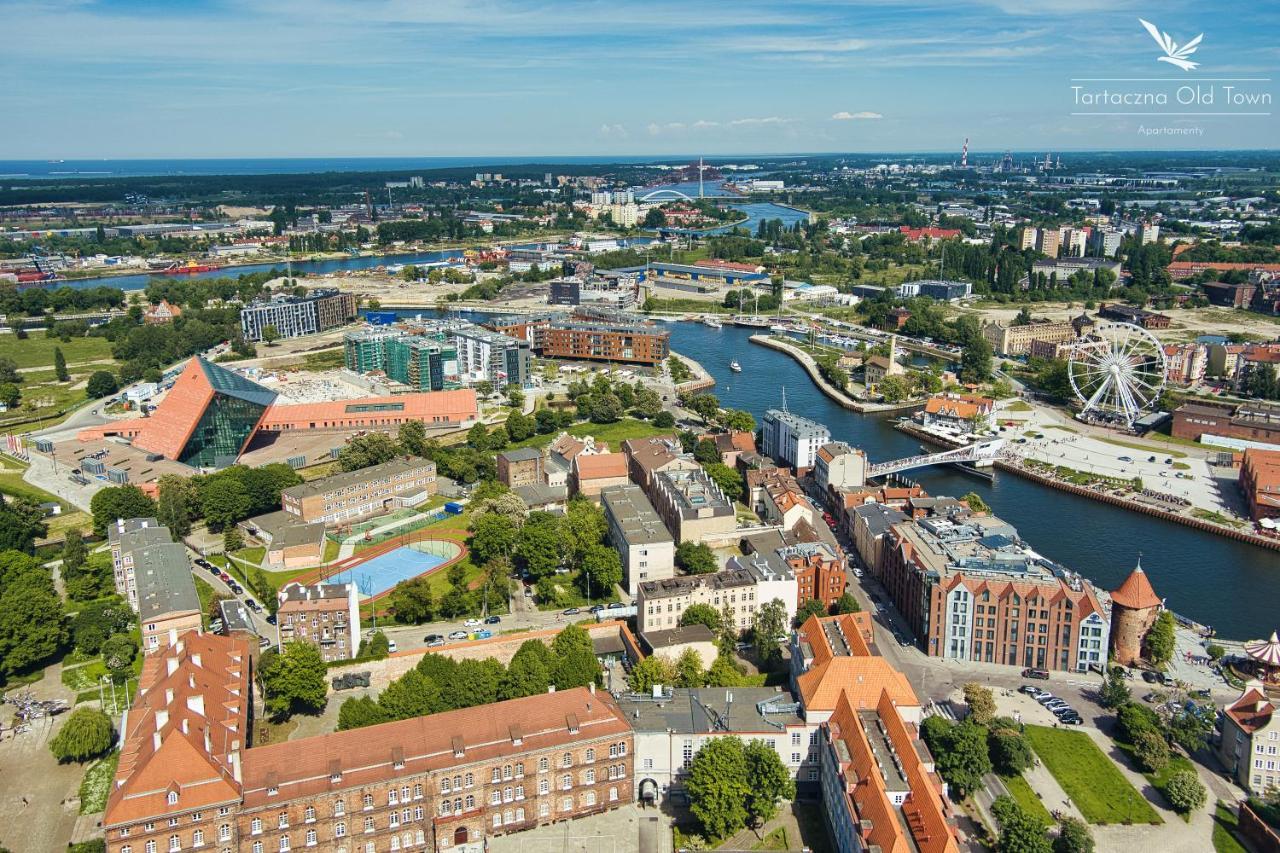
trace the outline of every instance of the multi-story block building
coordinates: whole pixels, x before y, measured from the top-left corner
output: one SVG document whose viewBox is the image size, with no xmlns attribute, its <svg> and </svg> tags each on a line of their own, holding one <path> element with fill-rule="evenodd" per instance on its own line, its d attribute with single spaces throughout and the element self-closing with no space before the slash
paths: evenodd
<svg viewBox="0 0 1280 853">
<path fill-rule="evenodd" d="M 385 363 L 384 370 L 389 378 L 418 391 L 436 391 L 461 388 L 460 364 L 456 346 L 443 340 L 419 336 L 404 336 L 385 340 Z"/>
<path fill-rule="evenodd" d="M 759 578 L 745 566 L 709 574 L 673 577 L 668 579 L 642 582 L 636 587 L 637 629 L 642 634 L 648 631 L 664 630 L 677 627 L 684 611 L 695 604 L 706 604 L 720 612 L 727 608 L 733 615 L 733 624 L 742 631 L 751 627 L 756 612 L 764 601 L 757 592 Z"/>
<path fill-rule="evenodd" d="M 627 485 L 604 488 L 600 494 L 608 529 L 608 540 L 621 556 L 623 575 L 622 584 L 630 596 L 635 596 L 639 584 L 646 581 L 667 579 L 674 576 L 675 542 L 639 486 Z"/>
<path fill-rule="evenodd" d="M 768 409 L 762 421 L 762 453 L 802 474 L 815 466 L 819 449 L 831 441 L 830 430 L 824 425 L 784 410 Z"/>
<path fill-rule="evenodd" d="M 162 543 L 172 541 L 169 529 L 160 525 L 156 518 L 135 518 L 131 519 L 118 519 L 107 528 L 109 549 L 112 557 L 114 585 L 117 593 L 128 601 L 136 613 L 138 607 L 137 586 L 131 550 L 142 545 Z"/>
<path fill-rule="evenodd" d="M 387 326 L 377 326 L 349 332 L 343 335 L 344 364 L 347 369 L 362 374 L 386 369 L 386 351 L 388 342 L 405 336 L 405 332 L 399 329 Z"/>
<path fill-rule="evenodd" d="M 633 740 L 630 727 L 612 697 L 586 687 L 340 732 L 252 747 L 252 672 L 247 643 L 197 632 L 147 660 L 126 722 L 121 758 L 103 822 L 108 853 L 128 853 L 198 849 L 270 853 L 311 848 L 346 853 L 359 851 L 444 850 L 481 853 L 490 837 L 608 810 L 633 801 Z"/>
<path fill-rule="evenodd" d="M 347 523 L 401 506 L 417 506 L 437 492 L 436 465 L 432 462 L 411 457 L 394 459 L 378 465 L 338 474 L 286 488 L 282 493 L 282 509 L 306 522 L 322 522 L 328 525 Z"/>
<path fill-rule="evenodd" d="M 594 360 L 614 362 L 630 362 L 653 365 L 665 361 L 670 354 L 669 332 L 650 325 L 627 325 L 561 321 L 550 324 L 543 335 L 543 357 L 576 360 Z"/>
<path fill-rule="evenodd" d="M 114 581 L 118 593 L 127 600 L 139 617 L 144 653 L 153 653 L 173 637 L 200 628 L 202 610 L 184 545 L 173 542 L 169 529 L 153 518 L 119 519 L 108 528 L 109 547 L 112 556 Z"/>
<path fill-rule="evenodd" d="M 1076 336 L 1075 327 L 1068 321 L 1055 322 L 1040 319 L 1025 325 L 1005 325 L 993 322 L 982 325 L 982 334 L 997 354 L 1014 355 L 1024 355 L 1029 352 L 1032 341 L 1040 341 L 1051 344 L 1062 343 L 1074 340 Z"/>
<path fill-rule="evenodd" d="M 498 481 L 509 488 L 544 483 L 546 479 L 543 453 L 535 448 L 516 448 L 516 449 L 499 452 L 496 457 L 496 471 Z"/>
<path fill-rule="evenodd" d="M 622 451 L 626 455 L 630 479 L 648 493 L 652 491 L 655 474 L 662 471 L 691 470 L 700 467 L 690 454 L 684 454 L 680 441 L 673 435 L 665 435 L 645 438 L 628 439 L 622 442 Z"/>
<path fill-rule="evenodd" d="M 472 385 L 486 380 L 498 389 L 511 385 L 526 387 L 530 381 L 531 348 L 528 342 L 476 326 L 469 326 L 453 331 L 460 381 Z"/>
<path fill-rule="evenodd" d="M 1106 664 L 1109 621 L 1092 585 L 1077 574 L 1042 557 L 1022 544 L 1014 527 L 992 516 L 953 518 L 934 515 L 894 525 L 886 548 L 881 581 L 929 656 L 1054 670 L 1077 671 Z"/>
<path fill-rule="evenodd" d="M 820 493 L 829 500 L 836 491 L 848 488 L 859 488 L 865 484 L 867 463 L 866 454 L 860 449 L 854 448 L 844 442 L 829 442 L 820 447 L 815 459 L 814 479 Z"/>
<path fill-rule="evenodd" d="M 1261 682 L 1255 680 L 1247 683 L 1241 695 L 1224 709 L 1221 741 L 1218 746 L 1220 759 L 1236 782 L 1255 796 L 1268 796 L 1280 788 L 1280 714 L 1276 713 L 1276 705 L 1268 697 Z"/>
<path fill-rule="evenodd" d="M 277 615 L 280 650 L 289 642 L 297 641 L 306 642 L 319 648 L 326 662 L 351 659 L 357 656 L 361 640 L 358 592 L 354 583 L 321 583 L 306 585 L 292 582 L 280 589 Z"/>
<path fill-rule="evenodd" d="M 702 468 L 688 470 L 665 470 L 655 474 L 651 493 L 652 503 L 677 543 L 702 541 L 705 537 L 733 532 L 737 525 L 733 504 Z"/>
<path fill-rule="evenodd" d="M 350 322 L 356 316 L 358 305 L 355 295 L 332 289 L 317 289 L 302 297 L 278 293 L 270 299 L 255 302 L 241 309 L 241 325 L 245 340 L 256 341 L 262 340 L 264 330 L 269 326 L 274 328 L 279 338 L 289 338 L 318 333 Z"/>
</svg>

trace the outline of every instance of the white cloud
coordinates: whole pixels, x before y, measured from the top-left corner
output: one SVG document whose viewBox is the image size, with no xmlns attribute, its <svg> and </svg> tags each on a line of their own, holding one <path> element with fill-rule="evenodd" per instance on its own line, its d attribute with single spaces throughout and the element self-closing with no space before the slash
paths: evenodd
<svg viewBox="0 0 1280 853">
<path fill-rule="evenodd" d="M 793 123 L 796 119 L 773 116 L 766 117 L 753 117 L 737 119 L 728 122 L 732 126 L 747 126 L 770 125 L 777 125 Z"/>
<path fill-rule="evenodd" d="M 630 134 L 624 126 L 618 123 L 603 123 L 599 129 L 600 136 L 622 139 L 628 138 Z"/>
<path fill-rule="evenodd" d="M 883 118 L 882 114 L 874 112 L 868 111 L 851 112 L 847 111 L 838 111 L 831 116 L 831 120 L 874 120 Z"/>
</svg>

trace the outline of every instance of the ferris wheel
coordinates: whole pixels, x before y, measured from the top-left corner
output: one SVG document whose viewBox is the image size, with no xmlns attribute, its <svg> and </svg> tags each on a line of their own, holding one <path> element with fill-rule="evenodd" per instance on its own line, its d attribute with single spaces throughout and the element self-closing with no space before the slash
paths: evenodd
<svg viewBox="0 0 1280 853">
<path fill-rule="evenodd" d="M 1084 405 L 1079 417 L 1088 420 L 1097 420 L 1131 428 L 1144 410 L 1151 410 L 1165 384 L 1166 361 L 1162 346 L 1154 336 L 1139 326 L 1123 323 L 1099 323 L 1090 330 L 1089 335 L 1074 345 L 1068 358 L 1068 373 L 1073 390 Z"/>
</svg>

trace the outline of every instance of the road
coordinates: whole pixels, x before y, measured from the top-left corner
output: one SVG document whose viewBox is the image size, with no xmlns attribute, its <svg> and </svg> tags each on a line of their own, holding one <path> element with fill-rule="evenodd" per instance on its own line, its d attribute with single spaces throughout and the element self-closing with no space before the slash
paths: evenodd
<svg viewBox="0 0 1280 853">
<path fill-rule="evenodd" d="M 253 612 L 251 608 L 249 615 L 255 632 L 269 640 L 271 645 L 278 645 L 279 637 L 277 628 L 265 622 L 267 611 L 264 603 L 258 600 L 247 590 L 237 595 L 221 577 L 208 570 L 194 564 L 194 560 L 201 557 L 199 552 L 187 546 L 188 555 L 191 562 L 190 567 L 193 575 L 208 584 L 221 596 L 246 602 L 253 601 L 262 609 L 258 612 Z"/>
</svg>

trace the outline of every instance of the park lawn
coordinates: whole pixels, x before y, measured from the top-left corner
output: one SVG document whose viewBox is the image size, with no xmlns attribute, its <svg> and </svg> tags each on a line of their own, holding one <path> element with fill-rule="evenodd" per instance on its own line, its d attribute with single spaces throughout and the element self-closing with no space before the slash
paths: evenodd
<svg viewBox="0 0 1280 853">
<path fill-rule="evenodd" d="M 765 837 L 753 847 L 754 850 L 769 851 L 786 851 L 790 849 L 788 843 L 788 837 L 785 827 L 778 827 L 765 835 Z"/>
<path fill-rule="evenodd" d="M 1134 758 L 1132 745 L 1116 740 L 1117 747 L 1133 760 L 1135 769 L 1139 770 L 1155 789 L 1161 793 L 1168 800 L 1165 790 L 1168 783 L 1175 773 L 1185 770 L 1195 771 L 1195 766 L 1189 759 L 1181 755 L 1174 754 L 1170 756 L 1169 762 L 1160 770 L 1154 773 L 1141 771 L 1137 762 Z M 1190 813 L 1179 813 L 1188 823 L 1190 820 Z"/>
<path fill-rule="evenodd" d="M 666 298 L 662 299 L 650 297 L 645 303 L 646 310 L 657 312 L 669 312 L 673 313 L 686 312 L 706 314 L 730 314 L 734 309 L 724 307 L 722 303 L 710 299 L 706 300 L 691 298 Z"/>
<path fill-rule="evenodd" d="M 22 476 L 28 465 L 6 455 L 0 463 L 0 493 L 21 498 L 26 498 L 36 503 L 50 502 L 63 503 L 58 497 L 25 481 Z"/>
<path fill-rule="evenodd" d="M 257 566 L 261 566 L 266 550 L 265 546 L 249 546 L 236 551 L 232 555 L 239 559 Z"/>
<path fill-rule="evenodd" d="M 1163 821 L 1153 808 L 1129 782 L 1115 765 L 1094 743 L 1090 737 L 1082 732 L 1030 725 L 1025 728 L 1026 736 L 1034 750 L 1088 822 L 1099 825 L 1148 823 L 1159 824 Z"/>
<path fill-rule="evenodd" d="M 322 557 L 322 562 L 327 564 L 337 559 L 341 549 L 340 543 L 326 537 L 324 544 L 324 551 Z"/>
<path fill-rule="evenodd" d="M 90 766 L 82 779 L 79 790 L 80 806 L 80 814 L 93 814 L 104 812 L 111 789 L 111 784 L 115 775 L 119 759 L 118 749 Z"/>
<path fill-rule="evenodd" d="M 1147 452 L 1159 455 L 1162 454 L 1172 458 L 1184 458 L 1188 455 L 1185 452 L 1164 448 L 1154 446 L 1150 444 L 1132 442 L 1106 437 L 1100 437 L 1097 439 L 1105 443 L 1130 449 L 1142 452 Z"/>
<path fill-rule="evenodd" d="M 298 474 L 303 478 L 304 482 L 323 478 L 339 472 L 338 461 L 332 461 L 297 469 Z"/>
<path fill-rule="evenodd" d="M 1033 815 L 1046 825 L 1052 825 L 1054 821 L 1052 816 L 1038 796 L 1022 775 L 1000 778 L 1009 792 L 1010 796 L 1028 813 Z"/>
<path fill-rule="evenodd" d="M 0 335 L 0 358 L 11 358 L 18 368 L 53 367 L 55 348 L 60 348 L 69 368 L 82 364 L 101 360 L 112 361 L 112 343 L 106 339 L 98 337 L 73 337 L 67 343 L 55 338 L 47 338 L 42 331 L 30 334 L 26 340 L 20 340 L 13 334 Z M 104 369 L 109 369 L 109 364 L 98 365 Z"/>
<path fill-rule="evenodd" d="M 658 428 L 648 421 L 631 418 L 624 418 L 614 423 L 608 424 L 582 423 L 569 428 L 568 432 L 575 437 L 593 436 L 597 442 L 607 442 L 611 451 L 620 452 L 622 442 L 628 439 L 649 437 L 666 434 L 671 434 L 676 430 Z M 545 436 L 548 444 L 555 436 Z"/>
<path fill-rule="evenodd" d="M 1212 841 L 1215 853 L 1248 853 L 1247 848 L 1238 841 L 1235 834 L 1239 826 L 1238 817 L 1227 804 L 1219 801 L 1215 807 Z"/>
<path fill-rule="evenodd" d="M 1022 400 L 1016 400 L 1001 407 L 998 411 L 1025 412 L 1033 410 L 1033 407 L 1029 404 Z"/>
</svg>

